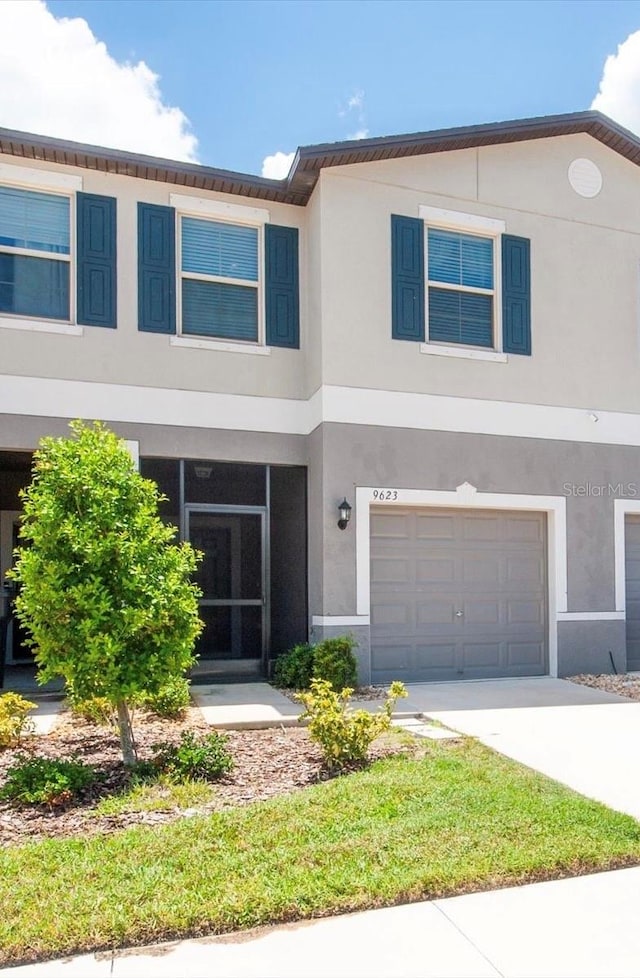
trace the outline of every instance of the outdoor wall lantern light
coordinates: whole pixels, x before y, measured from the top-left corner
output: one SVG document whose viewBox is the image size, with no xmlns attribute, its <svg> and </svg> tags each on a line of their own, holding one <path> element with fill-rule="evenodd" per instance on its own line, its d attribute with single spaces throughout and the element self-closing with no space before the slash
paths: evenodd
<svg viewBox="0 0 640 978">
<path fill-rule="evenodd" d="M 340 529 L 344 530 L 347 526 L 350 520 L 352 508 L 345 496 L 339 506 L 339 510 L 340 518 L 337 524 Z"/>
</svg>

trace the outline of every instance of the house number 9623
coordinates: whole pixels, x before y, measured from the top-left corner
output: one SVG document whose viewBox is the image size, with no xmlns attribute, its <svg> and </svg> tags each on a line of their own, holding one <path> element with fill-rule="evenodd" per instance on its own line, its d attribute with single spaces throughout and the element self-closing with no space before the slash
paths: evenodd
<svg viewBox="0 0 640 978">
<path fill-rule="evenodd" d="M 398 499 L 398 490 L 382 489 L 374 489 L 372 492 L 373 498 L 374 500 L 387 501 L 394 501 Z"/>
</svg>

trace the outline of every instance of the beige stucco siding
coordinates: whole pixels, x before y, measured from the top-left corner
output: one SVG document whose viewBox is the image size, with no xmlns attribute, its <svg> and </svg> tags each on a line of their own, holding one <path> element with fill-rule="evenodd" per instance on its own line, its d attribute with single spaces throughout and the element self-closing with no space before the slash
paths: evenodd
<svg viewBox="0 0 640 978">
<path fill-rule="evenodd" d="M 587 136 L 575 136 L 324 170 L 321 176 L 323 211 L 323 382 L 329 384 L 624 411 L 640 411 L 640 357 L 638 347 L 638 272 L 640 260 L 640 170 Z M 532 357 L 509 356 L 509 363 L 480 362 L 420 354 L 418 344 L 391 340 L 391 283 L 390 214 L 418 217 L 420 204 L 503 220 L 508 233 L 531 239 Z M 583 155 L 595 160 L 604 174 L 601 194 L 592 200 L 579 197 L 570 187 L 566 171 L 572 160 Z"/>
<path fill-rule="evenodd" d="M 82 337 L 1 329 L 2 355 L 2 372 L 24 376 L 49 377 L 165 388 L 295 398 L 305 396 L 305 364 L 308 328 L 307 319 L 306 212 L 303 208 L 235 196 L 209 193 L 168 184 L 25 160 L 0 155 L 0 163 L 72 174 L 82 178 L 84 192 L 115 196 L 117 200 L 118 295 L 117 304 L 117 330 L 85 326 Z M 300 274 L 301 350 L 272 349 L 269 357 L 171 346 L 169 336 L 138 332 L 137 326 L 137 203 L 141 201 L 169 206 L 171 192 L 267 209 L 271 223 L 300 228 Z"/>
<path fill-rule="evenodd" d="M 640 364 L 638 314 L 640 243 L 640 170 L 589 136 L 576 135 L 325 169 L 306 208 L 195 190 L 159 182 L 4 156 L 5 165 L 69 173 L 82 178 L 84 191 L 118 197 L 118 330 L 85 327 L 83 337 L 0 329 L 3 373 L 149 387 L 305 399 L 325 384 L 633 412 L 640 411 Z M 172 192 L 268 209 L 270 222 L 300 228 L 301 350 L 274 349 L 267 356 L 171 346 L 169 336 L 140 333 L 137 328 L 137 201 L 168 205 Z M 390 214 L 418 216 L 420 204 L 504 220 L 507 232 L 531 239 L 532 285 L 532 357 L 509 356 L 508 364 L 422 355 L 418 344 L 391 340 L 391 285 Z M 577 196 L 567 181 L 567 167 L 576 157 L 588 157 L 598 164 L 603 176 L 602 192 L 592 200 Z"/>
</svg>

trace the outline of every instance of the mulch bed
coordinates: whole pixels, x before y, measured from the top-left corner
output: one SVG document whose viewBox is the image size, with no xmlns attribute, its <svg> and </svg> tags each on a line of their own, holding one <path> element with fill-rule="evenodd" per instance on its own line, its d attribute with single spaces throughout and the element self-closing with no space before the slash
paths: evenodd
<svg viewBox="0 0 640 978">
<path fill-rule="evenodd" d="M 640 701 L 640 676 L 602 674 L 602 675 L 583 674 L 569 677 L 570 681 L 604 691 Z"/>
<path fill-rule="evenodd" d="M 0 784 L 19 753 L 31 753 L 52 758 L 75 758 L 99 768 L 99 777 L 70 807 L 60 810 L 42 806 L 16 806 L 0 801 L 0 847 L 13 846 L 48 837 L 69 837 L 111 832 L 136 824 L 158 824 L 247 804 L 297 790 L 332 777 L 323 766 L 320 752 L 303 728 L 280 727 L 263 730 L 228 731 L 230 749 L 234 759 L 234 767 L 230 773 L 214 783 L 212 800 L 191 810 L 168 807 L 165 811 L 131 812 L 108 816 L 98 815 L 92 810 L 100 799 L 117 794 L 128 786 L 129 776 L 122 763 L 117 732 L 110 727 L 97 725 L 63 713 L 51 734 L 26 738 L 19 749 L 0 751 Z M 153 743 L 178 741 L 183 730 L 189 730 L 202 735 L 212 731 L 197 708 L 191 707 L 182 721 L 160 719 L 148 714 L 135 714 L 134 728 L 140 761 L 153 757 L 151 749 Z M 372 746 L 372 759 L 412 747 L 382 741 Z"/>
</svg>

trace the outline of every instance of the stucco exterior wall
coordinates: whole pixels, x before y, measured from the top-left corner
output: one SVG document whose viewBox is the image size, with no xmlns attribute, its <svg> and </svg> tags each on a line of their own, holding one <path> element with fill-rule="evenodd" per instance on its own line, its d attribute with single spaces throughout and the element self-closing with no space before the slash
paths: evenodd
<svg viewBox="0 0 640 978">
<path fill-rule="evenodd" d="M 637 205 L 639 169 L 586 135 L 580 135 L 326 169 L 321 172 L 323 269 L 323 383 L 328 384 L 634 412 L 640 410 L 640 351 L 638 331 L 638 267 L 640 260 L 640 223 Z M 507 363 L 486 362 L 422 355 L 418 343 L 391 340 L 391 213 L 418 217 L 421 204 L 505 221 L 506 233 L 527 237 L 531 240 L 532 357 L 510 355 Z M 601 170 L 604 184 L 597 198 L 578 197 L 566 177 L 570 162 L 582 156 L 593 160 Z"/>
<path fill-rule="evenodd" d="M 9 374 L 187 390 L 295 398 L 306 395 L 306 350 L 308 346 L 306 216 L 305 208 L 190 189 L 169 184 L 30 160 L 27 168 L 71 174 L 82 178 L 84 192 L 117 197 L 117 329 L 86 327 L 82 336 L 67 336 L 50 333 L 0 329 L 2 340 L 2 372 Z M 172 346 L 168 335 L 157 335 L 138 331 L 137 258 L 137 205 L 139 201 L 168 206 L 171 193 L 269 210 L 270 223 L 300 228 L 300 308 L 301 350 L 273 348 L 269 357 Z M 8 167 L 25 167 L 24 160 L 0 154 L 0 163 L 4 164 L 3 180 L 9 180 Z"/>
</svg>

